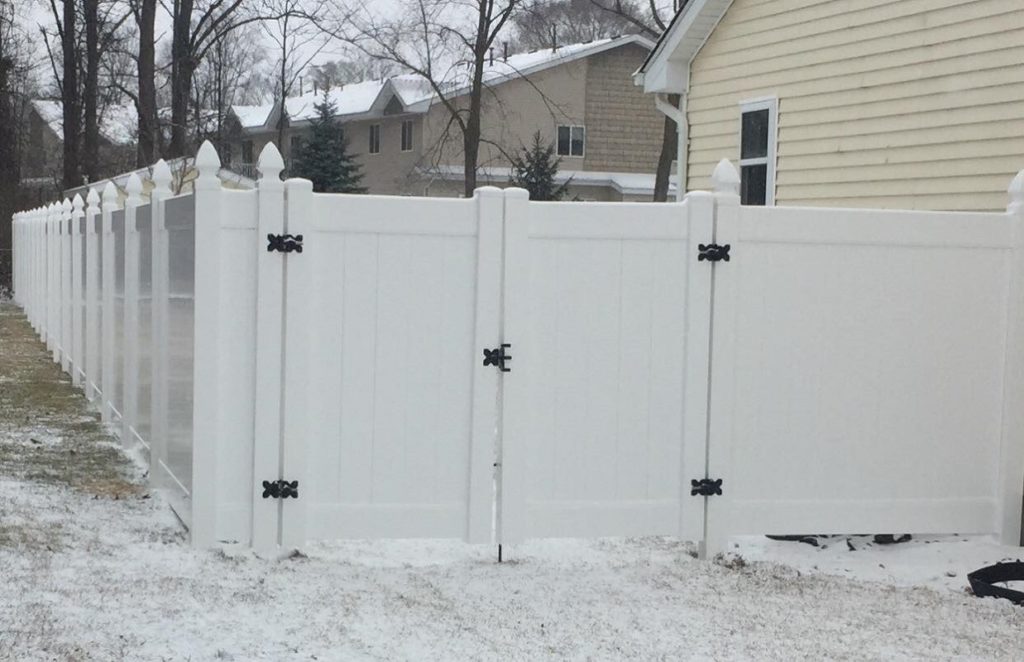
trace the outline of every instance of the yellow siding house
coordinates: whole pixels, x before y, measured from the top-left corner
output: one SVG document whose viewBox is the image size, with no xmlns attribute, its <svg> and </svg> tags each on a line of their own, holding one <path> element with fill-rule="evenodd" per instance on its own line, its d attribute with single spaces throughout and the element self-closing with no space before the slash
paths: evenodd
<svg viewBox="0 0 1024 662">
<path fill-rule="evenodd" d="M 762 204 L 957 210 L 1005 210 L 1007 184 L 1024 165 L 1024 0 L 688 0 L 634 79 L 648 92 L 658 94 L 657 107 L 676 120 L 689 143 L 680 145 L 679 174 L 689 190 L 709 188 L 712 169 L 721 158 L 729 158 L 742 169 L 744 202 Z M 669 103 L 669 94 L 683 95 L 679 107 Z"/>
</svg>

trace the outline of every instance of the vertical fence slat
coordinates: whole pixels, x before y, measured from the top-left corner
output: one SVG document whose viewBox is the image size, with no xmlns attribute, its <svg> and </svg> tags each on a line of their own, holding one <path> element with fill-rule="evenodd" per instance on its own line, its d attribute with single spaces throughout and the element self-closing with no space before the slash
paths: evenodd
<svg viewBox="0 0 1024 662">
<path fill-rule="evenodd" d="M 513 371 L 504 375 L 502 390 L 502 432 L 499 439 L 498 506 L 497 543 L 510 544 L 521 542 L 526 537 L 527 519 L 526 489 L 527 465 L 526 449 L 514 444 L 508 444 L 505 440 L 525 438 L 526 432 L 522 427 L 526 421 L 503 415 L 510 410 L 529 411 L 528 403 L 514 401 L 524 393 L 522 388 L 510 388 L 510 381 L 525 378 L 525 374 L 513 367 Z M 511 352 L 514 361 L 517 351 L 516 344 L 521 344 L 528 329 L 519 327 L 519 320 L 526 320 L 529 308 L 527 299 L 529 279 L 516 271 L 528 263 L 525 252 L 529 250 L 529 194 L 523 189 L 506 189 L 504 207 L 504 297 L 503 342 L 514 343 Z"/>
<path fill-rule="evenodd" d="M 57 336 L 59 324 L 59 267 L 57 245 L 58 218 L 59 213 L 57 203 L 53 203 L 49 206 L 46 219 L 47 233 L 46 237 L 47 255 L 47 293 L 46 297 L 47 309 L 47 315 L 45 331 L 48 351 L 50 351 L 54 362 L 59 362 L 59 351 L 57 341 Z"/>
<path fill-rule="evenodd" d="M 281 402 L 283 330 L 283 277 L 286 254 L 261 250 L 257 263 L 256 376 L 253 481 L 253 547 L 258 551 L 269 551 L 278 546 L 282 500 L 262 498 L 262 482 L 293 478 L 281 475 Z M 273 143 L 268 143 L 259 157 L 260 178 L 258 182 L 259 219 L 257 233 L 259 238 L 284 233 L 284 185 L 280 178 L 284 161 Z"/>
<path fill-rule="evenodd" d="M 84 320 L 83 245 L 82 222 L 84 215 L 84 202 L 80 195 L 76 194 L 72 202 L 71 228 L 72 310 L 72 354 L 73 358 L 72 377 L 74 385 L 82 385 L 85 372 Z"/>
<path fill-rule="evenodd" d="M 466 541 L 474 543 L 487 543 L 492 541 L 494 524 L 493 520 L 494 486 L 499 424 L 500 374 L 496 369 L 482 367 L 483 350 L 504 342 L 502 335 L 502 297 L 504 226 L 504 191 L 495 187 L 482 187 L 475 191 L 478 224 L 475 315 L 472 425 L 469 473 Z"/>
<path fill-rule="evenodd" d="M 72 310 L 73 306 L 72 285 L 71 221 L 72 217 L 72 205 L 70 200 L 66 198 L 61 202 L 61 213 L 59 223 L 60 260 L 61 272 L 60 295 L 61 322 L 60 333 L 61 363 L 62 370 L 70 375 L 72 368 Z"/>
<path fill-rule="evenodd" d="M 171 194 L 170 187 L 172 176 L 169 167 L 163 159 L 154 166 L 152 176 L 153 188 L 150 194 L 151 214 L 151 319 L 152 335 L 150 408 L 151 412 L 150 449 L 150 477 L 156 487 L 162 487 L 163 470 L 161 465 L 167 461 L 169 399 L 168 381 L 169 367 L 169 269 L 168 240 L 166 228 L 166 200 Z"/>
<path fill-rule="evenodd" d="M 86 242 L 86 350 L 86 394 L 88 399 L 92 401 L 99 395 L 100 377 L 100 331 L 101 327 L 100 310 L 100 290 L 101 268 L 99 263 L 101 234 L 97 230 L 97 219 L 100 212 L 99 206 L 100 200 L 98 191 L 94 188 L 87 193 L 86 224 L 85 236 Z"/>
<path fill-rule="evenodd" d="M 710 395 L 708 416 L 707 477 L 723 478 L 723 495 L 705 498 L 706 518 L 705 537 L 699 551 L 703 558 L 723 552 L 730 532 L 731 503 L 733 491 L 727 485 L 731 459 L 735 380 L 735 327 L 738 280 L 737 264 L 712 262 L 713 266 L 724 263 L 724 267 L 712 266 L 712 345 Z M 730 244 L 733 257 L 742 252 L 742 246 L 738 245 L 739 199 L 739 176 L 732 164 L 724 160 L 716 167 L 713 177 L 715 192 L 715 219 L 714 242 L 721 245 Z"/>
<path fill-rule="evenodd" d="M 284 314 L 285 325 L 283 366 L 284 384 L 280 407 L 283 424 L 281 472 L 285 480 L 299 480 L 300 496 L 308 487 L 306 465 L 307 440 L 309 433 L 306 423 L 309 418 L 307 409 L 309 376 L 308 362 L 314 360 L 308 335 L 312 322 L 308 289 L 312 281 L 311 262 L 320 247 L 307 244 L 304 253 L 284 262 L 285 303 Z M 312 203 L 312 182 L 301 179 L 289 179 L 286 183 L 286 233 L 308 236 L 308 220 L 313 212 Z M 281 545 L 286 548 L 299 548 L 306 543 L 307 498 L 301 498 L 282 503 L 281 524 Z"/>
<path fill-rule="evenodd" d="M 707 427 L 710 356 L 710 321 L 712 301 L 711 283 L 712 273 L 710 263 L 697 261 L 698 244 L 712 244 L 714 232 L 714 199 L 710 193 L 698 192 L 687 195 L 685 206 L 688 225 L 688 240 L 685 244 L 686 255 L 679 258 L 687 265 L 686 331 L 682 453 L 681 451 L 682 474 L 680 498 L 680 538 L 701 542 L 705 536 L 704 528 L 706 500 L 690 495 L 690 480 L 705 477 L 707 458 Z"/>
<path fill-rule="evenodd" d="M 123 403 L 121 440 L 124 445 L 134 444 L 133 433 L 138 423 L 138 401 L 139 337 L 140 332 L 139 317 L 139 257 L 140 253 L 139 236 L 136 225 L 137 210 L 141 202 L 142 182 L 134 172 L 129 177 L 127 184 L 127 196 L 125 204 L 124 226 L 125 248 L 124 277 L 124 354 L 122 382 L 123 386 Z"/>
<path fill-rule="evenodd" d="M 115 315 L 114 306 L 115 284 L 115 240 L 112 217 L 117 203 L 117 191 L 112 182 L 108 182 L 102 193 L 102 261 L 101 298 L 102 302 L 101 343 L 101 386 L 104 396 L 101 402 L 102 421 L 107 424 L 112 420 L 115 394 L 114 390 L 115 372 L 114 358 L 115 344 Z"/>
<path fill-rule="evenodd" d="M 220 275 L 223 236 L 221 208 L 223 194 L 217 174 L 221 164 L 211 143 L 205 141 L 194 160 L 199 175 L 195 181 L 195 233 L 203 241 L 195 241 L 194 366 L 192 520 L 191 539 L 194 547 L 208 547 L 217 540 L 218 476 L 217 446 L 220 429 L 219 395 L 221 382 L 219 328 L 221 306 Z"/>
</svg>

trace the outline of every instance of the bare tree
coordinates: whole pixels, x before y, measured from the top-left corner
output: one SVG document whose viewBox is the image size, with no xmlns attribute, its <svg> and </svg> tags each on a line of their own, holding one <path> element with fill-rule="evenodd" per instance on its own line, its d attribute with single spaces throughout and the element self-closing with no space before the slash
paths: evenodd
<svg viewBox="0 0 1024 662">
<path fill-rule="evenodd" d="M 31 82 L 30 50 L 27 37 L 18 24 L 16 6 L 12 0 L 0 0 L 0 220 L 0 248 L 8 248 L 10 244 L 10 218 L 18 208 L 22 167 L 24 156 L 24 127 Z"/>
<path fill-rule="evenodd" d="M 363 0 L 362 4 L 332 21 L 328 29 L 331 34 L 347 42 L 366 54 L 422 76 L 447 114 L 449 127 L 453 127 L 461 137 L 464 174 L 464 193 L 470 197 L 477 185 L 477 171 L 481 142 L 481 112 L 485 86 L 484 73 L 491 49 L 523 0 L 466 0 L 456 3 L 439 0 L 410 0 L 397 11 L 397 19 L 382 19 L 371 11 L 369 0 Z"/>
<path fill-rule="evenodd" d="M 201 115 L 205 109 L 211 109 L 215 112 L 211 136 L 224 156 L 230 141 L 226 131 L 228 111 L 232 105 L 262 102 L 269 85 L 263 73 L 264 51 L 260 42 L 260 32 L 254 25 L 248 25 L 222 35 L 194 74 L 194 111 Z"/>
<path fill-rule="evenodd" d="M 322 0 L 262 0 L 263 4 L 261 12 L 264 16 L 273 17 L 263 21 L 262 26 L 267 37 L 274 46 L 277 53 L 275 94 L 279 104 L 277 131 L 277 144 L 283 153 L 285 149 L 284 135 L 287 124 L 286 102 L 301 74 L 326 46 L 330 37 L 318 28 L 317 24 L 324 20 L 326 3 Z"/>
<path fill-rule="evenodd" d="M 81 121 L 81 95 L 78 82 L 77 8 L 75 0 L 63 0 L 59 9 L 55 0 L 50 0 L 50 6 L 61 46 L 60 57 L 56 57 L 50 47 L 46 31 L 41 27 L 62 104 L 63 143 L 62 160 L 62 184 L 64 188 L 72 188 L 82 184 L 80 161 Z M 57 64 L 59 58 L 62 67 L 58 73 Z"/>
<path fill-rule="evenodd" d="M 517 50 L 537 50 L 551 47 L 556 43 L 560 44 L 579 43 L 639 32 L 639 28 L 623 16 L 606 10 L 594 4 L 593 0 L 536 0 L 522 7 L 513 20 Z"/>
<path fill-rule="evenodd" d="M 138 115 L 138 135 L 136 165 L 142 167 L 152 164 L 157 160 L 157 153 L 159 124 L 156 97 L 156 55 L 155 51 L 156 37 L 155 28 L 157 0 L 131 0 L 132 10 L 138 30 L 137 72 L 138 74 L 137 95 L 134 99 Z"/>
<path fill-rule="evenodd" d="M 655 40 L 664 32 L 672 16 L 687 4 L 690 0 L 672 0 L 671 4 L 666 6 L 659 5 L 655 0 L 648 0 L 646 8 L 630 0 L 589 0 L 597 8 L 634 26 L 635 31 Z M 653 201 L 660 202 L 667 201 L 672 162 L 677 156 L 678 131 L 674 121 L 667 116 L 664 121 L 662 144 L 657 166 Z M 668 102 L 678 108 L 680 103 L 680 95 L 668 95 Z M 678 186 L 685 190 L 686 182 L 678 182 Z"/>
<path fill-rule="evenodd" d="M 308 67 L 306 73 L 314 85 L 319 89 L 326 89 L 367 80 L 377 80 L 386 78 L 396 73 L 397 69 L 394 63 L 377 59 L 360 52 L 355 52 L 352 56 L 326 62 Z"/>
<path fill-rule="evenodd" d="M 256 12 L 245 10 L 246 0 L 173 0 L 172 16 L 171 71 L 171 143 L 169 147 L 169 157 L 185 156 L 189 149 L 188 140 L 189 104 L 192 97 L 193 77 L 199 65 L 218 41 L 228 33 L 245 25 L 269 18 Z"/>
</svg>

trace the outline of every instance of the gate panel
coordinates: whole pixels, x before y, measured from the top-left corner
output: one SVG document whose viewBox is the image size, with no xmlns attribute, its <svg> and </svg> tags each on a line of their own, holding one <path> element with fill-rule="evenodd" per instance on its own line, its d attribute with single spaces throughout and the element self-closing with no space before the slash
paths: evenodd
<svg viewBox="0 0 1024 662">
<path fill-rule="evenodd" d="M 708 498 L 709 552 L 721 551 L 729 534 L 883 533 L 994 533 L 998 506 L 1006 309 L 1011 229 L 1005 215 L 740 207 L 736 196 L 723 196 L 718 203 L 718 240 L 732 244 L 732 260 L 716 270 L 710 453 L 710 476 L 723 479 L 723 495 Z"/>
<path fill-rule="evenodd" d="M 520 191 L 508 191 L 506 211 L 506 301 L 505 342 L 511 343 L 511 372 L 504 375 L 501 512 L 503 543 L 531 537 L 601 536 L 679 534 L 681 522 L 682 461 L 686 362 L 688 241 L 687 206 L 616 203 L 565 204 L 528 202 Z M 703 301 L 706 325 L 707 297 Z M 706 371 L 700 382 L 706 387 Z"/>
<path fill-rule="evenodd" d="M 286 336 L 285 447 L 286 473 L 292 434 L 302 434 L 304 443 L 292 466 L 305 465 L 299 488 L 308 538 L 479 537 L 481 512 L 489 538 L 492 481 L 470 479 L 483 466 L 490 476 L 494 422 L 488 439 L 474 434 L 474 391 L 487 385 L 473 380 L 480 360 L 474 350 L 479 316 L 490 315 L 488 326 L 497 329 L 499 308 L 477 306 L 479 271 L 500 273 L 500 261 L 480 258 L 478 243 L 481 226 L 501 223 L 500 204 L 483 213 L 482 199 L 463 200 L 309 194 L 308 217 L 302 224 L 303 252 L 290 254 L 286 273 L 288 316 Z M 289 513 L 284 510 L 283 528 L 291 543 L 302 533 L 289 536 Z M 298 314 L 292 306 L 300 296 L 306 302 Z M 289 195 L 304 195 L 297 186 L 290 186 Z M 305 374 L 295 374 L 295 365 L 304 366 Z M 496 395 L 492 390 L 491 422 Z M 482 280 L 497 283 L 495 275 Z"/>
</svg>

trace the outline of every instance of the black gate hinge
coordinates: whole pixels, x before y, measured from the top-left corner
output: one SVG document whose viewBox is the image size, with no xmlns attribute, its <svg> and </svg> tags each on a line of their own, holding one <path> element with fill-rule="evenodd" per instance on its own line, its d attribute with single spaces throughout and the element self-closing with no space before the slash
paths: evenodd
<svg viewBox="0 0 1024 662">
<path fill-rule="evenodd" d="M 506 362 L 511 361 L 512 356 L 504 351 L 512 346 L 508 343 L 504 343 L 497 348 L 483 350 L 484 356 L 483 366 L 487 366 L 492 365 L 498 367 L 501 372 L 511 372 L 510 368 L 506 367 Z"/>
<path fill-rule="evenodd" d="M 691 496 L 707 496 L 722 495 L 722 479 L 715 479 L 705 478 L 703 479 L 695 479 L 691 480 Z"/>
<path fill-rule="evenodd" d="M 731 246 L 730 244 L 720 245 L 712 243 L 707 245 L 699 244 L 699 248 L 698 261 L 707 261 L 711 262 L 726 261 L 730 261 L 730 257 L 729 253 Z"/>
<path fill-rule="evenodd" d="M 279 499 L 294 498 L 298 499 L 298 481 L 274 480 L 276 481 L 261 481 L 264 489 L 262 496 L 264 499 L 271 498 Z"/>
<path fill-rule="evenodd" d="M 292 252 L 303 253 L 303 235 L 281 234 L 283 235 L 267 234 L 268 243 L 267 248 L 267 252 L 279 252 L 288 253 Z"/>
</svg>

